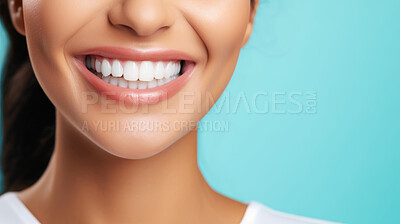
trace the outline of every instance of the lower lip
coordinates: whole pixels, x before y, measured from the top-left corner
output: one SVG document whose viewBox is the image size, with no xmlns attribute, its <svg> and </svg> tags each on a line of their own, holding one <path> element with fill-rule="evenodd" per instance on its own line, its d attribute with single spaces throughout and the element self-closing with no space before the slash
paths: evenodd
<svg viewBox="0 0 400 224">
<path fill-rule="evenodd" d="M 84 56 L 79 58 L 74 58 L 78 68 L 86 79 L 94 88 L 97 91 L 109 99 L 124 103 L 126 104 L 135 105 L 156 104 L 173 96 L 182 89 L 189 80 L 194 69 L 194 63 L 189 63 L 185 69 L 184 73 L 180 76 L 173 80 L 161 86 L 156 87 L 147 89 L 132 89 L 124 88 L 112 85 L 104 81 L 100 78 L 88 70 L 84 64 Z"/>
</svg>

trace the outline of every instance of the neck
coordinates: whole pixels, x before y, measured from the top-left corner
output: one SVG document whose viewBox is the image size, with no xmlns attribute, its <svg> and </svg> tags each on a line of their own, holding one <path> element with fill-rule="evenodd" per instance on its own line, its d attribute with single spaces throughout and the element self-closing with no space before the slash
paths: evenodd
<svg viewBox="0 0 400 224">
<path fill-rule="evenodd" d="M 149 158 L 137 160 L 128 160 L 111 155 L 94 144 L 79 132 L 61 115 L 57 113 L 57 121 L 56 142 L 52 158 L 47 169 L 41 178 L 35 185 L 20 193 L 20 198 L 24 201 L 39 220 L 44 223 L 59 223 L 61 217 L 65 217 L 66 222 L 85 223 L 176 223 L 180 222 L 189 223 L 211 223 L 208 217 L 217 217 L 222 215 L 236 221 L 240 221 L 245 209 L 245 205 L 233 201 L 217 193 L 210 188 L 204 179 L 197 165 L 197 132 L 193 131 L 187 134 L 168 148 Z"/>
</svg>

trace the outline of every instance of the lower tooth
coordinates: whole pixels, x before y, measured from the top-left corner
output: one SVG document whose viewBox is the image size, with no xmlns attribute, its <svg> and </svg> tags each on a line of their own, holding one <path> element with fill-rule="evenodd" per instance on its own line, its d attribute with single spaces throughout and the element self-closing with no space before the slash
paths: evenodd
<svg viewBox="0 0 400 224">
<path fill-rule="evenodd" d="M 110 84 L 117 86 L 118 84 L 118 79 L 116 78 L 111 77 L 110 80 Z"/>
<path fill-rule="evenodd" d="M 139 84 L 135 81 L 130 81 L 128 84 L 129 88 L 132 89 L 137 89 L 138 85 Z"/>
<path fill-rule="evenodd" d="M 105 82 L 110 83 L 110 78 L 112 77 L 109 76 L 107 77 L 102 77 L 102 78 Z"/>
<path fill-rule="evenodd" d="M 126 88 L 128 87 L 128 82 L 124 79 L 120 78 L 122 79 L 119 79 L 118 85 L 121 87 Z"/>
<path fill-rule="evenodd" d="M 152 81 L 148 82 L 148 88 L 153 88 L 157 86 L 157 80 L 153 79 Z"/>
<path fill-rule="evenodd" d="M 147 82 L 143 81 L 138 81 L 138 89 L 147 89 Z"/>
<path fill-rule="evenodd" d="M 145 89 L 152 88 L 163 85 L 177 78 L 178 76 L 179 75 L 174 75 L 168 78 L 159 79 L 159 80 L 154 79 L 151 81 L 128 81 L 122 78 L 117 78 L 110 76 L 103 76 L 100 78 L 106 82 L 115 86 L 118 86 L 123 88 L 138 89 Z"/>
<path fill-rule="evenodd" d="M 158 81 L 158 86 L 160 86 L 164 84 L 165 84 L 165 79 L 161 79 L 159 80 Z"/>
</svg>

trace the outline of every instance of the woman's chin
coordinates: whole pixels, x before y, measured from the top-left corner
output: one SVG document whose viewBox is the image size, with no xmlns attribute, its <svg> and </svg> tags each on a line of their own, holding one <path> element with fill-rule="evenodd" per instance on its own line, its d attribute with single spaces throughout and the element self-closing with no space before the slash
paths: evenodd
<svg viewBox="0 0 400 224">
<path fill-rule="evenodd" d="M 167 133 L 159 132 L 137 132 L 127 133 L 122 131 L 120 132 L 115 132 L 92 133 L 91 136 L 88 136 L 98 147 L 110 154 L 117 157 L 125 159 L 145 159 L 153 156 L 163 151 L 178 140 L 179 140 L 182 135 L 180 133 L 172 132 Z"/>
</svg>

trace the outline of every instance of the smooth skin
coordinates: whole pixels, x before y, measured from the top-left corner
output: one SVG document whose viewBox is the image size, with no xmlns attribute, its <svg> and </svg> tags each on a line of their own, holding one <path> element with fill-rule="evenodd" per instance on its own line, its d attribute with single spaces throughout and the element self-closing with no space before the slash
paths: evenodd
<svg viewBox="0 0 400 224">
<path fill-rule="evenodd" d="M 43 176 L 31 187 L 19 193 L 19 197 L 41 223 L 142 223 L 239 223 L 243 216 L 247 205 L 226 197 L 211 189 L 200 172 L 197 163 L 197 130 L 191 124 L 199 122 L 222 93 L 229 81 L 235 68 L 241 48 L 246 44 L 252 31 L 258 0 L 252 9 L 249 0 L 87 0 L 10 0 L 9 4 L 12 20 L 16 30 L 26 36 L 32 67 L 41 86 L 56 108 L 56 141 L 53 156 Z M 93 89 L 83 77 L 73 62 L 75 56 L 84 50 L 98 46 L 116 46 L 141 50 L 170 49 L 184 52 L 193 58 L 196 66 L 190 80 L 181 91 L 165 102 L 152 105 L 124 106 L 100 96 L 96 102 L 88 104 L 85 93 L 94 93 Z M 134 131 L 110 128 L 99 130 L 97 125 L 99 121 L 126 122 L 166 122 L 172 127 L 168 130 Z"/>
</svg>

